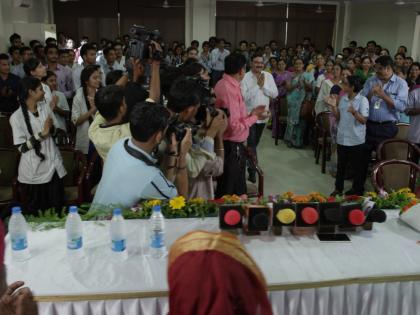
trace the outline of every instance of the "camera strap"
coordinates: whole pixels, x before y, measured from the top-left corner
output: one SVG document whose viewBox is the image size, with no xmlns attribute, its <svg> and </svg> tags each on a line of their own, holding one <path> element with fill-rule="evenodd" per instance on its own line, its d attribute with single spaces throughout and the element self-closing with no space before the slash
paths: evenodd
<svg viewBox="0 0 420 315">
<path fill-rule="evenodd" d="M 147 166 L 155 167 L 158 168 L 157 164 L 151 161 L 146 155 L 139 151 L 129 146 L 128 143 L 129 139 L 126 139 L 124 142 L 124 147 L 128 154 L 139 160 L 144 162 Z"/>
</svg>

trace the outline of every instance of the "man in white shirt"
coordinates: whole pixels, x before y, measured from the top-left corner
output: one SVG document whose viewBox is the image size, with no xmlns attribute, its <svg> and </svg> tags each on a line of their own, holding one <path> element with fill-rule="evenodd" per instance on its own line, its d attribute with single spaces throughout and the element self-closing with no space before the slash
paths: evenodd
<svg viewBox="0 0 420 315">
<path fill-rule="evenodd" d="M 224 63 L 225 59 L 230 53 L 228 50 L 225 50 L 225 43 L 224 39 L 218 39 L 217 42 L 217 46 L 213 51 L 212 49 L 210 61 L 211 59 L 212 73 L 211 72 L 212 80 L 212 85 L 215 86 L 218 81 L 222 78 L 225 67 Z"/>
<path fill-rule="evenodd" d="M 81 47 L 80 51 L 80 55 L 83 61 L 82 64 L 75 63 L 72 68 L 73 74 L 73 79 L 74 89 L 76 90 L 81 87 L 81 73 L 84 68 L 88 65 L 95 65 L 96 63 L 96 47 L 90 43 L 86 43 Z"/>
<path fill-rule="evenodd" d="M 105 86 L 106 84 L 105 79 L 106 81 L 106 75 L 110 72 L 114 70 L 122 70 L 124 69 L 120 67 L 116 61 L 116 54 L 115 50 L 111 47 L 106 47 L 103 51 L 104 62 L 100 63 L 102 75 L 102 85 Z"/>
<path fill-rule="evenodd" d="M 245 76 L 241 83 L 241 89 L 247 109 L 248 113 L 250 113 L 256 108 L 260 106 L 264 106 L 268 113 L 270 100 L 278 97 L 278 89 L 271 74 L 263 70 L 264 68 L 264 61 L 262 55 L 254 55 L 251 60 L 251 70 L 245 74 Z M 259 142 L 267 120 L 258 120 L 250 129 L 250 130 L 247 142 L 248 147 L 253 151 L 257 158 L 257 146 Z M 250 182 L 255 182 L 255 170 L 248 169 L 249 177 Z"/>
<path fill-rule="evenodd" d="M 192 142 L 191 137 L 191 130 L 187 131 L 179 147 L 177 143 L 169 144 L 170 158 L 177 157 L 170 163 L 166 173 L 167 178 L 157 166 L 157 160 L 152 157 L 152 153 L 165 137 L 169 119 L 169 111 L 162 106 L 145 102 L 136 105 L 131 112 L 130 125 L 131 138 L 123 138 L 114 144 L 108 154 L 104 167 L 102 176 L 92 204 L 91 210 L 104 207 L 130 207 L 144 199 L 171 199 L 179 194 L 187 197 L 188 191 L 188 180 L 186 168 L 186 154 L 190 150 Z M 170 182 L 174 180 L 177 186 Z"/>
</svg>

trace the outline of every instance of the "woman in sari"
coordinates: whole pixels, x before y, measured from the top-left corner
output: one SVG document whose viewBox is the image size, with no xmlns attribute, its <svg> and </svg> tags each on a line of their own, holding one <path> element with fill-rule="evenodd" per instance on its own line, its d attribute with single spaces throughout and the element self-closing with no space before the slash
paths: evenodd
<svg viewBox="0 0 420 315">
<path fill-rule="evenodd" d="M 306 89 L 311 88 L 311 83 L 306 83 L 304 75 L 304 61 L 298 57 L 294 62 L 295 71 L 292 78 L 287 83 L 286 87 L 288 91 L 287 98 L 288 113 L 287 122 L 287 126 L 284 140 L 288 147 L 303 148 L 303 138 L 305 126 L 305 121 L 301 119 L 300 115 L 302 104 L 306 95 Z"/>
<path fill-rule="evenodd" d="M 169 307 L 169 315 L 272 315 L 271 305 L 267 298 L 266 283 L 263 274 L 235 235 L 227 233 L 214 233 L 202 231 L 196 231 L 187 234 L 176 241 L 171 248 L 168 259 Z"/>
<path fill-rule="evenodd" d="M 286 89 L 286 85 L 287 81 L 291 79 L 292 73 L 287 71 L 287 63 L 285 59 L 280 59 L 277 64 L 277 70 L 272 73 L 274 80 L 278 90 L 278 97 L 270 102 L 270 107 L 272 115 L 271 114 L 272 120 L 272 136 L 275 137 L 277 136 L 277 128 L 280 126 L 277 126 L 277 120 L 276 118 L 280 111 L 282 106 L 287 106 L 286 99 L 287 90 Z"/>
</svg>

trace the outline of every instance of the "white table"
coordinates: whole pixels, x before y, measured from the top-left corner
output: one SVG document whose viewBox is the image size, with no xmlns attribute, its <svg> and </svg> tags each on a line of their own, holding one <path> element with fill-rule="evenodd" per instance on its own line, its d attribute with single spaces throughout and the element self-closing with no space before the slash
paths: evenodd
<svg viewBox="0 0 420 315">
<path fill-rule="evenodd" d="M 420 239 L 420 235 L 396 218 L 397 212 L 392 212 L 387 223 L 374 225 L 374 230 L 350 234 L 351 243 L 320 243 L 316 237 L 272 236 L 239 237 L 262 269 L 269 286 L 269 296 L 275 314 L 292 315 L 318 314 L 363 315 L 411 315 L 420 314 L 420 245 L 416 243 Z M 147 255 L 147 220 L 127 220 L 129 258 L 123 262 L 114 258 L 109 248 L 109 222 L 84 222 L 85 251 L 83 259 L 69 259 L 66 254 L 65 243 L 65 229 L 29 232 L 29 241 L 32 258 L 24 263 L 11 263 L 10 242 L 7 238 L 6 264 L 8 271 L 8 282 L 23 280 L 33 291 L 38 301 L 41 315 L 102 314 L 166 314 L 168 310 L 166 273 L 166 259 L 156 261 Z M 188 231 L 199 229 L 218 231 L 218 221 L 215 217 L 205 219 L 185 219 L 167 220 L 167 240 L 169 244 Z"/>
</svg>

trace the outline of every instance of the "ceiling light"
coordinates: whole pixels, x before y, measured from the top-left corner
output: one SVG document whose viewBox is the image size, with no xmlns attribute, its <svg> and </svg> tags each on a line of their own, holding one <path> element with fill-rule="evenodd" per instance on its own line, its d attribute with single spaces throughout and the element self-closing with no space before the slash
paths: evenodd
<svg viewBox="0 0 420 315">
<path fill-rule="evenodd" d="M 405 5 L 406 4 L 405 1 L 399 0 L 398 0 L 393 3 L 396 5 Z"/>
<path fill-rule="evenodd" d="M 257 2 L 255 4 L 256 7 L 263 7 L 264 5 L 263 1 L 261 0 L 257 0 Z"/>
</svg>

